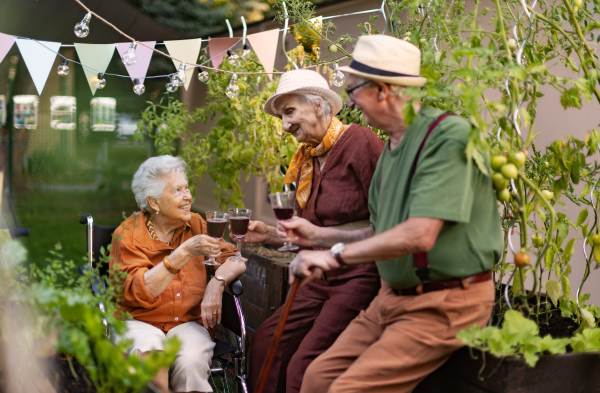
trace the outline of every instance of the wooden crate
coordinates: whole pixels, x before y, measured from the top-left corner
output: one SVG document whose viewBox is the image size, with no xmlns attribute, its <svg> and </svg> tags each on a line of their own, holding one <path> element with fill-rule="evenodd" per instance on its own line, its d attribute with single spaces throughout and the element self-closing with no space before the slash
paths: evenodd
<svg viewBox="0 0 600 393">
<path fill-rule="evenodd" d="M 263 321 L 272 315 L 285 301 L 288 289 L 288 264 L 279 262 L 245 249 L 241 249 L 244 257 L 248 258 L 246 272 L 240 278 L 243 285 L 243 295 L 241 296 L 242 306 L 246 320 L 249 341 L 253 334 Z"/>
</svg>

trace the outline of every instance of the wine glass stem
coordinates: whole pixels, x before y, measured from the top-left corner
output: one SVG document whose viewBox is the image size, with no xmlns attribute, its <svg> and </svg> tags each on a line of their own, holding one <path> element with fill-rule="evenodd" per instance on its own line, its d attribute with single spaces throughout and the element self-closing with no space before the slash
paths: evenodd
<svg viewBox="0 0 600 393">
<path fill-rule="evenodd" d="M 237 238 L 236 241 L 236 247 L 237 249 L 236 254 L 236 258 L 242 258 L 241 250 L 242 248 L 242 238 Z"/>
</svg>

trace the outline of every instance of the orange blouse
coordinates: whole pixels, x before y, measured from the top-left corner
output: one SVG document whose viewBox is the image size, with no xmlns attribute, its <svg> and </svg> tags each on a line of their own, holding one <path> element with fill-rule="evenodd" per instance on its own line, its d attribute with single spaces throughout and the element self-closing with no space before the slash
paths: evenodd
<svg viewBox="0 0 600 393">
<path fill-rule="evenodd" d="M 205 255 L 194 257 L 184 266 L 165 290 L 156 299 L 148 292 L 144 284 L 144 273 L 160 263 L 184 242 L 194 236 L 207 233 L 206 221 L 198 214 L 194 212 L 190 221 L 180 228 L 176 230 L 170 245 L 158 240 L 151 239 L 142 213 L 134 213 L 115 230 L 112 242 L 110 267 L 111 271 L 117 267 L 128 274 L 123 286 L 124 296 L 121 300 L 121 310 L 130 313 L 133 318 L 153 325 L 166 333 L 172 328 L 185 322 L 196 321 L 202 323 L 200 306 L 207 284 L 207 275 L 206 266 L 202 262 L 206 259 Z M 236 246 L 221 240 L 220 249 L 223 253 L 216 260 L 221 263 L 231 256 L 235 255 Z"/>
</svg>

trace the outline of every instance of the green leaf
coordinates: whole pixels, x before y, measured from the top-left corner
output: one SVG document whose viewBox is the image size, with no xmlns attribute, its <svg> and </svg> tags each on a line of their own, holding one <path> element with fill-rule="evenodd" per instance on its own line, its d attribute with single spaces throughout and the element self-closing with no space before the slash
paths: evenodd
<svg viewBox="0 0 600 393">
<path fill-rule="evenodd" d="M 577 226 L 581 226 L 586 220 L 588 216 L 588 212 L 587 208 L 585 208 L 579 213 L 577 221 Z"/>
<path fill-rule="evenodd" d="M 551 300 L 553 305 L 556 306 L 558 305 L 558 300 L 560 296 L 560 292 L 562 288 L 560 284 L 557 282 L 552 280 L 548 280 L 545 285 L 546 285 L 546 291 Z"/>
<path fill-rule="evenodd" d="M 561 281 L 562 285 L 563 294 L 567 299 L 570 295 L 570 287 L 571 289 L 570 281 L 567 276 L 568 275 L 563 274 L 561 277 Z"/>
<path fill-rule="evenodd" d="M 569 240 L 563 251 L 562 259 L 565 263 L 570 261 L 571 258 L 574 252 L 574 247 L 575 241 L 576 239 L 572 238 L 574 239 Z"/>
</svg>

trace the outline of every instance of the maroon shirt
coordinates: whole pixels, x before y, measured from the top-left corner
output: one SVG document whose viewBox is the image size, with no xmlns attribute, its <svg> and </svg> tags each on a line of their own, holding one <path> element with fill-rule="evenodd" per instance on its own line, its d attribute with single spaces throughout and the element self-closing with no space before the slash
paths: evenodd
<svg viewBox="0 0 600 393">
<path fill-rule="evenodd" d="M 318 158 L 314 157 L 314 170 L 312 187 L 310 196 L 304 209 L 301 209 L 297 201 L 295 206 L 298 216 L 306 219 L 316 225 L 324 227 L 342 225 L 347 223 L 369 219 L 368 199 L 369 189 L 373 174 L 384 145 L 383 141 L 378 138 L 372 130 L 353 123 L 349 128 L 344 131 L 332 148 L 322 169 L 319 168 Z"/>
</svg>

